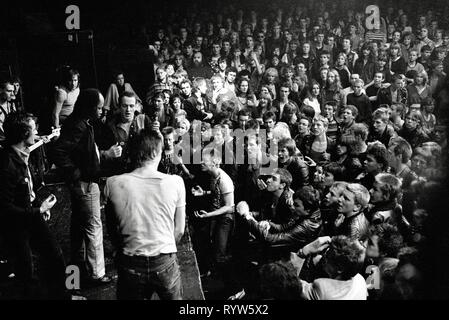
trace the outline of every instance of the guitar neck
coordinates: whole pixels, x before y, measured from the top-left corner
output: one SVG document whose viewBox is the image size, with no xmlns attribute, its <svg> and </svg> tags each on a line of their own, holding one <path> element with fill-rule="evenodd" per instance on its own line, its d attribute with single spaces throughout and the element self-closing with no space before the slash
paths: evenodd
<svg viewBox="0 0 449 320">
<path fill-rule="evenodd" d="M 37 142 L 28 148 L 30 152 L 38 148 L 46 143 L 47 143 L 53 138 L 59 135 L 56 133 L 52 133 L 46 137 L 47 141 L 48 142 L 43 142 L 45 141 L 42 139 Z"/>
</svg>

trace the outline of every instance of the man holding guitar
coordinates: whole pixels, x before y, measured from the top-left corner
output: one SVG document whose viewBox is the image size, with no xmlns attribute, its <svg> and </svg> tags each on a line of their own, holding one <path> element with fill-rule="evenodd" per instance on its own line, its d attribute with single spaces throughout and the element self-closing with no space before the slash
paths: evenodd
<svg viewBox="0 0 449 320">
<path fill-rule="evenodd" d="M 3 238 L 8 254 L 9 260 L 13 262 L 15 276 L 20 298 L 38 298 L 33 295 L 33 270 L 32 247 L 40 254 L 42 262 L 40 266 L 43 270 L 45 281 L 50 299 L 71 299 L 65 288 L 65 262 L 60 248 L 46 222 L 50 217 L 50 209 L 56 204 L 56 197 L 52 194 L 40 204 L 36 198 L 33 182 L 34 178 L 28 162 L 30 151 L 30 147 L 34 145 L 37 137 L 36 123 L 32 115 L 24 113 L 10 113 L 6 118 L 4 123 L 5 141 L 5 148 L 0 150 L 0 207 L 0 234 Z"/>
</svg>

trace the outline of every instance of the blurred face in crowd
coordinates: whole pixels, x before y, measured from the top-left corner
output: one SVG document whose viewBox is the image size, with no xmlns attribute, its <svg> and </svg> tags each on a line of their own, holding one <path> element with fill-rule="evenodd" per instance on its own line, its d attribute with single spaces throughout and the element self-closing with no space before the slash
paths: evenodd
<svg viewBox="0 0 449 320">
<path fill-rule="evenodd" d="M 268 178 L 266 182 L 267 186 L 267 191 L 271 192 L 275 192 L 279 190 L 284 188 L 285 184 L 281 183 L 281 179 L 279 174 L 273 174 Z"/>
<path fill-rule="evenodd" d="M 355 83 L 353 87 L 354 93 L 356 96 L 360 96 L 362 94 L 363 86 L 361 82 L 356 82 L 358 83 Z"/>
<path fill-rule="evenodd" d="M 238 122 L 239 128 L 244 129 L 245 129 L 246 125 L 249 120 L 249 116 L 247 115 L 239 115 L 238 120 Z"/>
<path fill-rule="evenodd" d="M 223 50 L 225 53 L 229 53 L 231 49 L 231 46 L 229 41 L 223 41 Z"/>
<path fill-rule="evenodd" d="M 123 74 L 118 74 L 116 77 L 116 84 L 121 87 L 123 87 L 125 83 L 125 79 Z"/>
<path fill-rule="evenodd" d="M 178 125 L 176 129 L 176 130 L 178 134 L 178 135 L 182 135 L 186 134 L 188 130 L 187 125 L 183 122 L 179 124 Z"/>
<path fill-rule="evenodd" d="M 329 72 L 327 76 L 328 82 L 328 83 L 332 84 L 335 83 L 336 79 L 336 77 L 334 73 L 333 72 Z"/>
<path fill-rule="evenodd" d="M 330 119 L 333 118 L 334 114 L 334 109 L 332 105 L 325 105 L 324 110 L 324 115 L 325 117 Z"/>
<path fill-rule="evenodd" d="M 314 84 L 312 87 L 312 94 L 314 97 L 318 97 L 318 96 L 320 92 L 320 86 L 318 84 Z"/>
<path fill-rule="evenodd" d="M 247 93 L 248 91 L 249 85 L 248 81 L 244 80 L 242 80 L 240 84 L 239 89 L 242 93 Z"/>
<path fill-rule="evenodd" d="M 247 47 L 250 48 L 252 48 L 254 46 L 254 42 L 253 37 L 249 36 L 247 37 L 246 38 L 246 42 L 245 42 Z"/>
<path fill-rule="evenodd" d="M 401 32 L 397 31 L 396 30 L 393 34 L 392 40 L 397 43 L 398 42 L 400 41 L 401 36 Z"/>
<path fill-rule="evenodd" d="M 434 134 L 434 138 L 437 143 L 441 143 L 445 141 L 447 139 L 447 135 L 446 131 L 444 127 L 437 127 L 435 130 Z"/>
<path fill-rule="evenodd" d="M 69 88 L 67 89 L 72 90 L 73 90 L 77 88 L 78 86 L 79 81 L 78 76 L 79 75 L 73 75 L 70 81 L 69 82 Z"/>
<path fill-rule="evenodd" d="M 187 29 L 185 28 L 181 28 L 180 31 L 181 38 L 186 39 L 188 34 L 187 31 Z"/>
<path fill-rule="evenodd" d="M 32 119 L 30 119 L 28 124 L 29 126 L 29 133 L 30 133 L 24 142 L 26 147 L 32 146 L 35 142 L 37 139 L 37 135 L 38 133 L 36 124 L 34 120 Z"/>
<path fill-rule="evenodd" d="M 155 106 L 157 110 L 158 111 L 162 110 L 164 107 L 164 99 L 161 97 L 157 97 L 156 99 L 155 97 L 154 103 L 155 101 Z"/>
<path fill-rule="evenodd" d="M 304 135 L 309 133 L 309 128 L 310 124 L 308 120 L 303 118 L 304 119 L 300 119 L 298 123 L 298 130 L 300 134 Z"/>
<path fill-rule="evenodd" d="M 381 166 L 377 161 L 373 155 L 368 154 L 364 162 L 364 167 L 366 172 L 369 173 L 373 173 L 380 172 L 381 170 Z"/>
<path fill-rule="evenodd" d="M 181 90 L 184 95 L 188 97 L 191 95 L 191 87 L 190 83 L 185 82 L 181 84 Z"/>
<path fill-rule="evenodd" d="M 375 73 L 374 78 L 374 84 L 376 85 L 380 85 L 383 81 L 383 73 Z"/>
<path fill-rule="evenodd" d="M 324 54 L 320 56 L 320 61 L 321 65 L 326 65 L 329 61 L 329 56 L 326 54 Z"/>
<path fill-rule="evenodd" d="M 193 60 L 194 64 L 198 66 L 199 65 L 202 63 L 202 54 L 200 52 L 196 52 L 193 56 Z"/>
<path fill-rule="evenodd" d="M 260 90 L 261 95 L 264 94 L 264 95 L 267 94 L 271 96 L 270 92 L 267 86 L 263 85 Z"/>
<path fill-rule="evenodd" d="M 417 154 L 413 156 L 411 160 L 411 168 L 414 172 L 418 174 L 418 175 L 422 173 L 423 170 L 427 168 L 427 162 L 424 156 L 419 154 Z"/>
<path fill-rule="evenodd" d="M 236 78 L 236 73 L 233 71 L 229 71 L 226 77 L 227 82 L 230 83 L 234 83 L 234 82 Z"/>
<path fill-rule="evenodd" d="M 381 59 L 377 61 L 377 64 L 380 70 L 384 70 L 385 66 L 387 62 L 383 59 Z"/>
<path fill-rule="evenodd" d="M 170 98 L 170 94 L 168 92 L 164 92 L 164 98 L 165 96 L 164 100 L 164 104 L 167 105 L 169 104 Z"/>
<path fill-rule="evenodd" d="M 164 135 L 164 149 L 167 150 L 172 150 L 174 145 L 174 133 L 172 133 Z"/>
<path fill-rule="evenodd" d="M 339 189 L 340 188 L 331 187 L 325 197 L 324 201 L 327 206 L 336 206 L 340 197 L 342 194 L 343 190 Z"/>
<path fill-rule="evenodd" d="M 337 212 L 340 213 L 344 214 L 346 216 L 358 210 L 358 207 L 355 202 L 355 197 L 354 193 L 350 191 L 345 189 L 342 193 L 338 200 L 337 205 Z"/>
<path fill-rule="evenodd" d="M 220 144 L 224 142 L 224 138 L 222 129 L 220 128 L 214 128 L 213 131 L 213 135 L 214 141 L 216 144 Z"/>
<path fill-rule="evenodd" d="M 262 109 L 263 108 L 268 106 L 268 99 L 264 97 L 261 97 L 259 101 L 259 105 Z"/>
<path fill-rule="evenodd" d="M 424 83 L 424 78 L 422 74 L 417 74 L 415 77 L 415 84 L 419 85 L 423 85 Z"/>
<path fill-rule="evenodd" d="M 274 129 L 275 123 L 274 119 L 270 118 L 269 118 L 265 120 L 264 121 L 265 129 L 269 132 L 270 132 Z"/>
<path fill-rule="evenodd" d="M 314 175 L 314 183 L 315 183 L 321 188 L 329 187 L 335 182 L 334 175 L 328 171 L 325 171 L 322 166 L 317 166 L 317 169 Z M 327 205 L 326 199 L 323 199 L 323 205 Z"/>
<path fill-rule="evenodd" d="M 360 78 L 359 74 L 352 74 L 350 78 L 350 82 L 353 87 L 355 82 L 355 81 L 359 79 L 360 79 Z"/>
<path fill-rule="evenodd" d="M 215 166 L 213 158 L 211 155 L 206 153 L 206 154 L 203 155 L 203 158 L 201 164 L 201 171 L 206 172 L 210 172 L 214 170 L 216 166 Z"/>
<path fill-rule="evenodd" d="M 20 88 L 20 83 L 16 81 L 16 82 L 13 83 L 14 89 L 14 95 L 17 96 L 19 92 Z"/>
<path fill-rule="evenodd" d="M 396 90 L 402 87 L 403 81 L 401 79 L 397 79 L 392 83 L 392 87 L 395 91 Z"/>
<path fill-rule="evenodd" d="M 416 129 L 418 125 L 418 121 L 412 116 L 411 115 L 407 115 L 405 119 L 405 121 L 404 125 L 407 129 L 412 130 Z"/>
<path fill-rule="evenodd" d="M 377 235 L 371 235 L 367 241 L 366 246 L 366 257 L 371 258 L 377 258 L 380 256 L 379 245 L 378 246 L 379 236 Z"/>
<path fill-rule="evenodd" d="M 312 130 L 313 134 L 316 136 L 318 136 L 324 134 L 326 130 L 326 128 L 322 121 L 316 121 L 313 123 Z"/>
<path fill-rule="evenodd" d="M 182 105 L 181 99 L 178 97 L 177 97 L 173 99 L 173 109 L 176 111 L 180 110 Z"/>
<path fill-rule="evenodd" d="M 369 192 L 370 192 L 370 202 L 374 204 L 382 202 L 386 200 L 387 200 L 383 193 L 381 189 L 381 184 L 375 181 L 372 188 Z"/>
<path fill-rule="evenodd" d="M 297 198 L 296 197 L 293 201 L 293 205 L 295 214 L 300 217 L 304 217 L 310 215 L 308 214 L 310 213 L 305 210 L 304 205 L 301 199 Z"/>
<path fill-rule="evenodd" d="M 102 116 L 104 103 L 104 98 L 102 94 L 100 92 L 99 97 L 99 102 L 96 109 L 96 116 L 98 119 Z"/>
<path fill-rule="evenodd" d="M 328 69 L 322 69 L 320 72 L 320 77 L 323 81 L 324 83 L 327 79 L 328 73 Z"/>
<path fill-rule="evenodd" d="M 337 65 L 340 66 L 344 66 L 346 64 L 346 60 L 344 56 L 339 56 L 337 59 Z"/>
<path fill-rule="evenodd" d="M 342 45 L 344 50 L 352 49 L 351 48 L 351 43 L 349 39 L 343 39 Z"/>
<path fill-rule="evenodd" d="M 428 34 L 428 30 L 426 28 L 422 28 L 420 32 L 421 39 L 423 39 L 427 38 Z"/>
<path fill-rule="evenodd" d="M 215 44 L 212 46 L 213 54 L 216 55 L 220 55 L 220 52 L 221 48 L 219 44 Z"/>
<path fill-rule="evenodd" d="M 306 43 L 304 45 L 303 43 L 302 50 L 304 54 L 309 54 L 310 52 L 310 44 Z"/>
<path fill-rule="evenodd" d="M 223 81 L 219 78 L 218 77 L 214 77 L 212 81 L 212 87 L 214 91 L 221 90 L 223 87 Z"/>
<path fill-rule="evenodd" d="M 278 161 L 281 163 L 286 163 L 290 158 L 289 152 L 288 152 L 287 148 L 280 148 L 278 151 Z"/>
<path fill-rule="evenodd" d="M 304 73 L 306 72 L 306 68 L 304 63 L 298 63 L 297 68 L 298 73 Z"/>
<path fill-rule="evenodd" d="M 158 68 L 156 72 L 157 77 L 158 81 L 162 81 L 166 80 L 166 75 L 167 75 L 165 70 L 161 68 Z"/>
<path fill-rule="evenodd" d="M 15 99 L 14 89 L 14 85 L 7 82 L 4 88 L 0 88 L 0 101 L 5 101 L 10 102 Z"/>
<path fill-rule="evenodd" d="M 373 128 L 376 133 L 380 134 L 384 132 L 386 128 L 387 125 L 382 119 L 378 118 L 373 121 Z"/>
<path fill-rule="evenodd" d="M 280 98 L 280 99 L 287 100 L 290 92 L 290 89 L 287 87 L 281 87 L 279 92 Z"/>
<path fill-rule="evenodd" d="M 342 156 L 346 154 L 347 154 L 348 150 L 348 147 L 346 145 L 338 144 L 337 145 L 336 149 L 336 153 L 338 156 Z"/>
<path fill-rule="evenodd" d="M 127 123 L 131 122 L 134 118 L 135 111 L 136 105 L 136 98 L 134 97 L 129 97 L 123 96 L 121 100 L 121 104 L 120 109 L 121 117 L 123 122 Z"/>
<path fill-rule="evenodd" d="M 344 109 L 341 115 L 341 119 L 342 123 L 346 124 L 350 124 L 355 118 L 350 109 Z"/>
</svg>

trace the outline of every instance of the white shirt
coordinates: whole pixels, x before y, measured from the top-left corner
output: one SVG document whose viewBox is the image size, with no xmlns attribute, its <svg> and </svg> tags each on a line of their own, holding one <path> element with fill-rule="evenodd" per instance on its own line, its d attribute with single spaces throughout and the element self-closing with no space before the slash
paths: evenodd
<svg viewBox="0 0 449 320">
<path fill-rule="evenodd" d="M 176 243 L 174 235 L 174 219 L 176 208 L 185 207 L 185 189 L 184 182 L 181 177 L 174 175 L 169 175 L 157 172 L 150 177 L 140 176 L 134 171 L 126 174 L 111 177 L 107 179 L 104 194 L 114 207 L 120 231 L 124 240 L 123 252 L 125 255 L 156 256 L 160 254 L 177 252 Z"/>
</svg>

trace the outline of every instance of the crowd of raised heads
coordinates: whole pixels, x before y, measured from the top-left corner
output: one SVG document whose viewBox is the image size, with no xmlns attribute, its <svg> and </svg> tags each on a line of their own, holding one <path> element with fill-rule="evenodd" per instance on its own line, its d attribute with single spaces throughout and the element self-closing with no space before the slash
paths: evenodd
<svg viewBox="0 0 449 320">
<path fill-rule="evenodd" d="M 126 70 L 116 71 L 113 81 L 104 93 L 104 103 L 92 122 L 101 159 L 102 174 L 106 177 L 127 172 L 135 168 L 132 139 L 144 126 L 160 132 L 164 140 L 159 172 L 182 177 L 186 186 L 188 219 L 204 288 L 213 278 L 223 282 L 224 288 L 218 299 L 407 299 L 447 298 L 447 273 L 438 260 L 448 248 L 447 219 L 439 205 L 447 205 L 446 181 L 448 160 L 447 133 L 449 102 L 449 39 L 448 8 L 432 8 L 431 3 L 406 6 L 404 2 L 382 2 L 378 28 L 368 29 L 364 7 L 337 2 L 310 1 L 293 7 L 246 10 L 224 5 L 214 16 L 201 8 L 199 15 L 175 13 L 160 20 L 160 27 L 147 30 L 148 47 L 154 58 L 154 83 L 148 84 L 147 92 L 135 92 L 127 79 Z M 51 116 L 38 120 L 63 129 L 66 121 L 83 113 L 79 99 L 84 89 L 78 71 L 70 69 L 56 90 Z M 14 109 L 27 107 L 20 98 L 21 85 L 18 79 L 1 82 L 0 107 L 4 116 Z M 52 155 L 50 142 L 48 156 Z"/>
</svg>

